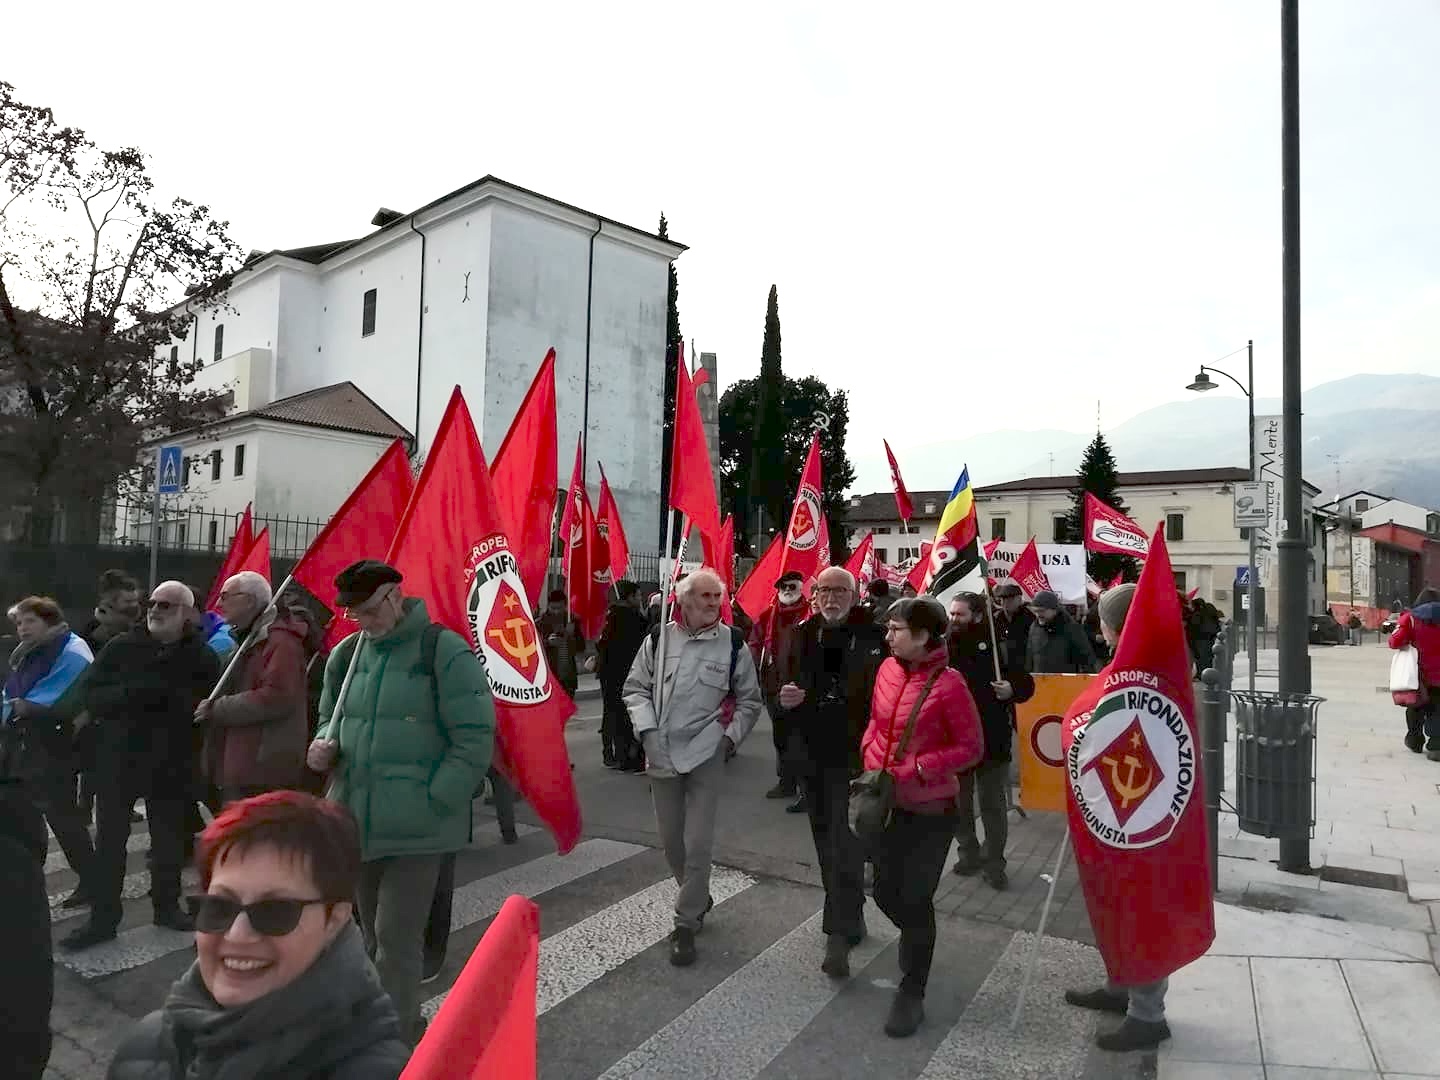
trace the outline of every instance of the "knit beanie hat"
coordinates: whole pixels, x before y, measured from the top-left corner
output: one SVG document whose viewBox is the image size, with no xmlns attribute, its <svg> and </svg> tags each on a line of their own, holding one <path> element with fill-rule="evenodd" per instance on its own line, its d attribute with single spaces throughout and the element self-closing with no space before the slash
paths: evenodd
<svg viewBox="0 0 1440 1080">
<path fill-rule="evenodd" d="M 1099 615 L 1102 623 L 1117 633 L 1122 630 L 1137 587 L 1134 583 L 1126 583 L 1113 588 L 1103 593 L 1098 602 Z"/>
</svg>

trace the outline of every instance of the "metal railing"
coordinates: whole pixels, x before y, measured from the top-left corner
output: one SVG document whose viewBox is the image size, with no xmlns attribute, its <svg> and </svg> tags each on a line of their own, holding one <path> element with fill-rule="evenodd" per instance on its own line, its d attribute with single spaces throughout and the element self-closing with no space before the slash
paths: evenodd
<svg viewBox="0 0 1440 1080">
<path fill-rule="evenodd" d="M 160 548 L 167 551 L 224 552 L 238 527 L 243 511 L 224 511 L 162 500 L 158 522 Z M 152 504 L 125 500 L 116 500 L 102 505 L 99 543 L 104 547 L 150 546 L 155 520 Z M 268 529 L 272 557 L 283 559 L 300 557 L 329 519 L 286 516 L 260 513 L 252 516 L 253 531 L 257 537 L 262 530 Z"/>
</svg>

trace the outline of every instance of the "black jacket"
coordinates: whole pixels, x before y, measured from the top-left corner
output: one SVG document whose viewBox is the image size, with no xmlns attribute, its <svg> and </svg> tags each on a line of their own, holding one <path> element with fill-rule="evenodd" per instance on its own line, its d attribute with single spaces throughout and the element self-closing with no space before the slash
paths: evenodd
<svg viewBox="0 0 1440 1080">
<path fill-rule="evenodd" d="M 614 701 L 621 701 L 625 680 L 648 631 L 649 623 L 645 613 L 631 605 L 622 603 L 611 603 L 602 632 L 597 642 L 596 673 L 605 697 Z"/>
<path fill-rule="evenodd" d="M 994 610 L 997 634 L 1004 645 L 1008 643 L 1011 653 L 1018 662 L 1024 662 L 1028 648 L 1030 630 L 1036 620 L 1028 608 L 1022 606 L 1012 619 L 998 605 Z"/>
<path fill-rule="evenodd" d="M 44 819 L 20 783 L 0 782 L 0 957 L 0 1059 L 4 1064 L 3 1076 L 17 1080 L 40 1080 L 50 1056 L 51 1038 L 49 1023 L 53 996 L 53 972 L 49 910 L 43 868 L 47 844 Z"/>
<path fill-rule="evenodd" d="M 848 768 L 853 774 L 860 770 L 860 744 L 867 726 L 876 673 L 889 654 L 882 627 L 876 625 L 867 609 L 854 607 L 845 623 L 832 627 L 817 615 L 797 627 L 794 633 L 795 683 L 805 691 L 805 701 L 787 714 L 805 757 L 795 765 L 806 772 L 819 768 Z"/>
<path fill-rule="evenodd" d="M 194 793 L 197 754 L 204 732 L 195 725 L 193 715 L 196 705 L 210 693 L 222 671 L 216 655 L 193 629 L 174 644 L 161 643 L 141 629 L 111 639 L 88 671 L 82 696 L 95 724 L 95 772 L 100 781 L 122 778 L 134 783 L 140 793 L 186 798 Z"/>
<path fill-rule="evenodd" d="M 1047 624 L 1036 619 L 1030 629 L 1026 660 L 1027 669 L 1033 674 L 1057 673 L 1086 674 L 1095 673 L 1098 669 L 1096 656 L 1083 627 L 1062 610 Z"/>
<path fill-rule="evenodd" d="M 995 661 L 988 627 L 984 623 L 957 631 L 952 631 L 947 640 L 950 666 L 963 675 L 979 710 L 984 731 L 987 761 L 1010 762 L 1012 754 L 1013 707 L 1030 699 L 1034 692 L 1034 680 L 1025 669 L 1022 654 L 998 637 L 1001 676 L 1011 684 L 1015 696 L 1003 703 L 997 699 L 991 684 L 995 679 Z"/>
</svg>

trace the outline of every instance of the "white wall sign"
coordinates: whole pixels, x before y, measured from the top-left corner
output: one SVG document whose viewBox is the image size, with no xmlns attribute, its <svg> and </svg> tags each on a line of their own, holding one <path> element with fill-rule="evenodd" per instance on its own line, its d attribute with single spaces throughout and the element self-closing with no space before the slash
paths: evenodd
<svg viewBox="0 0 1440 1080">
<path fill-rule="evenodd" d="M 1269 494 L 1270 484 L 1266 481 L 1251 481 L 1238 483 L 1234 486 L 1233 503 L 1233 520 L 1235 528 L 1265 528 L 1270 518 Z"/>
<path fill-rule="evenodd" d="M 1087 604 L 1086 575 L 1086 557 L 1083 545 L 1038 544 L 1037 549 L 1043 570 L 1052 587 L 1060 597 L 1063 603 L 1083 606 Z M 1012 580 L 1009 573 L 1026 544 L 1003 542 L 997 545 L 989 560 L 990 575 L 1000 584 Z"/>
</svg>

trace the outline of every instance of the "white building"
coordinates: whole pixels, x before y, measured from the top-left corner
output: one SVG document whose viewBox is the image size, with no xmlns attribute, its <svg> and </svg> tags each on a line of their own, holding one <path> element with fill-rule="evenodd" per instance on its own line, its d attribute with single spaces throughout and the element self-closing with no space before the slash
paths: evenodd
<svg viewBox="0 0 1440 1080">
<path fill-rule="evenodd" d="M 1248 478 L 1242 467 L 1119 473 L 1118 492 L 1133 519 L 1149 532 L 1163 521 L 1178 589 L 1194 590 L 1229 614 L 1234 610 L 1236 574 L 1246 566 L 1248 543 L 1233 523 L 1233 484 Z M 981 540 L 998 539 L 1022 544 L 1033 535 L 1040 544 L 1074 542 L 1065 529 L 1076 477 L 1032 477 L 974 489 Z M 893 492 L 850 497 L 845 522 L 854 543 L 867 531 L 873 531 L 877 557 L 893 564 L 918 553 L 920 541 L 932 540 L 950 491 L 911 491 L 915 512 L 907 533 L 898 518 Z M 1325 611 L 1325 544 L 1323 531 L 1316 527 L 1312 501 L 1319 489 L 1305 484 L 1306 537 L 1311 549 L 1309 612 Z M 1271 596 L 1267 605 L 1267 615 L 1273 623 L 1278 598 Z"/>
<path fill-rule="evenodd" d="M 1350 520 L 1357 529 L 1366 529 L 1381 525 L 1392 524 L 1432 534 L 1440 533 L 1440 513 L 1425 507 L 1365 490 L 1357 490 L 1323 505 L 1318 509 Z"/>
<path fill-rule="evenodd" d="M 427 448 L 454 385 L 462 385 L 488 455 L 496 451 L 547 348 L 556 348 L 560 487 L 568 482 L 575 436 L 585 430 L 587 477 L 596 486 L 602 461 L 631 537 L 658 535 L 663 383 L 668 267 L 684 246 L 487 176 L 406 215 L 383 209 L 372 220 L 375 230 L 357 240 L 254 254 L 226 286 L 225 305 L 197 311 L 189 333 L 160 351 L 157 361 L 182 356 L 205 361 L 196 386 L 230 389 L 235 413 L 249 412 L 322 388 L 350 382 Z M 336 466 L 324 479 L 293 495 L 311 500 L 304 513 L 328 516 L 363 474 L 357 455 L 354 471 Z"/>
</svg>

